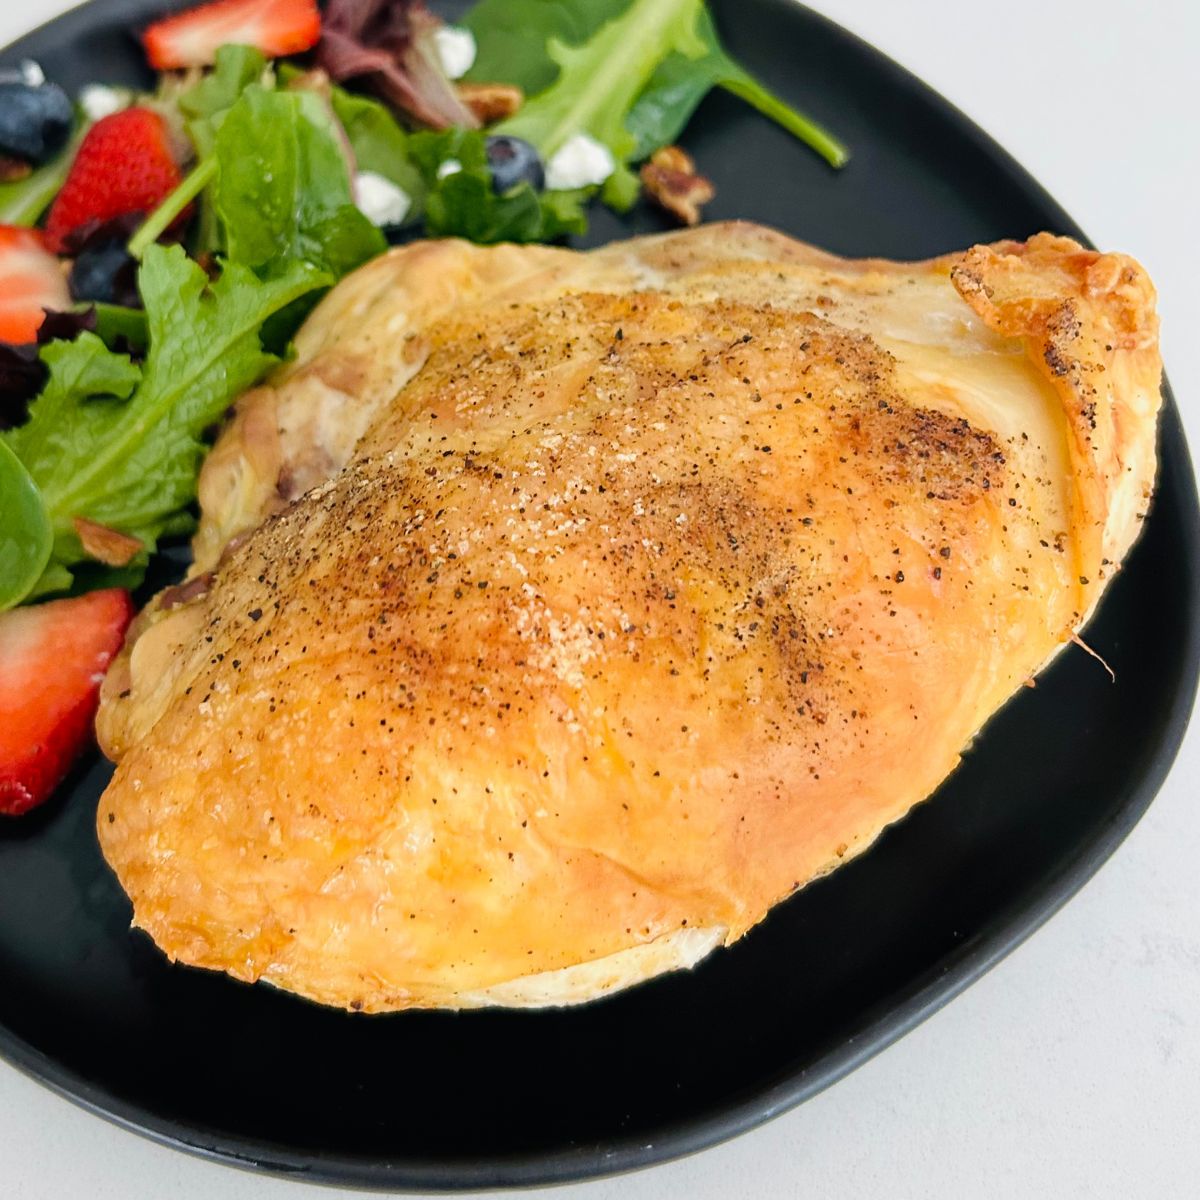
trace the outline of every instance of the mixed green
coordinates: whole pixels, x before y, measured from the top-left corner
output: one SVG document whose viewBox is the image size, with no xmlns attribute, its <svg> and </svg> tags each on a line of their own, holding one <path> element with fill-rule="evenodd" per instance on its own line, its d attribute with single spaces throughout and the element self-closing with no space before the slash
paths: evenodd
<svg viewBox="0 0 1200 1200">
<path fill-rule="evenodd" d="M 216 49 L 210 69 L 165 72 L 154 95 L 130 99 L 164 125 L 182 165 L 147 209 L 54 229 L 92 121 L 80 112 L 55 153 L 0 186 L 0 226 L 42 226 L 69 266 L 75 326 L 44 326 L 36 343 L 0 347 L 0 456 L 0 610 L 44 596 L 139 581 L 159 540 L 191 529 L 197 472 L 211 434 L 235 398 L 286 356 L 297 327 L 326 289 L 399 238 L 456 235 L 481 243 L 549 241 L 585 232 L 593 200 L 625 212 L 640 196 L 636 165 L 675 140 L 704 96 L 716 86 L 741 97 L 838 166 L 846 154 L 834 138 L 758 84 L 724 52 L 703 0 L 481 0 L 464 19 L 478 52 L 463 82 L 503 86 L 524 101 L 488 127 L 438 64 L 434 44 L 442 24 L 420 5 L 397 0 L 332 0 L 323 13 L 324 33 L 305 61 L 274 60 L 258 46 L 230 44 Z M 564 184 L 560 153 L 569 146 L 610 166 Z M 97 527 L 126 540 L 128 554 L 98 558 L 87 530 Z M 368 185 L 387 200 L 373 213 L 363 198 Z"/>
</svg>

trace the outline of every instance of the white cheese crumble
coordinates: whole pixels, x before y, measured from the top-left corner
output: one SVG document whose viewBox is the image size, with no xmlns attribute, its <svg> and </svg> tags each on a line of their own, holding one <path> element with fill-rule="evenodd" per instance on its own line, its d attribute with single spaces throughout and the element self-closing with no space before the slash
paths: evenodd
<svg viewBox="0 0 1200 1200">
<path fill-rule="evenodd" d="M 460 161 L 456 159 L 451 158 L 445 160 L 438 166 L 436 174 L 439 180 L 462 171 L 462 165 Z"/>
<path fill-rule="evenodd" d="M 20 64 L 20 70 L 23 81 L 28 87 L 35 88 L 42 86 L 46 81 L 44 72 L 38 63 L 33 60 L 23 60 Z"/>
<path fill-rule="evenodd" d="M 403 189 L 383 176 L 371 171 L 361 171 L 356 174 L 354 191 L 356 206 L 377 227 L 400 225 L 411 209 L 412 199 Z"/>
<path fill-rule="evenodd" d="M 434 44 L 444 72 L 449 79 L 458 79 L 468 71 L 475 61 L 477 50 L 475 38 L 469 30 L 459 26 L 443 25 L 434 31 Z"/>
<path fill-rule="evenodd" d="M 601 184 L 612 174 L 617 164 L 609 148 L 586 133 L 578 133 L 569 138 L 559 150 L 551 157 L 545 168 L 546 187 L 550 190 L 565 190 Z"/>
<path fill-rule="evenodd" d="M 101 84 L 89 84 L 82 89 L 78 98 L 79 105 L 90 120 L 98 121 L 129 106 L 131 97 L 129 91 L 114 88 Z"/>
</svg>

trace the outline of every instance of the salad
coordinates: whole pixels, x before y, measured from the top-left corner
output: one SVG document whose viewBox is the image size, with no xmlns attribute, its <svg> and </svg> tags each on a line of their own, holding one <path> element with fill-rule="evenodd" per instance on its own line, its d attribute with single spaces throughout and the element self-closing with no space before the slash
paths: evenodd
<svg viewBox="0 0 1200 1200">
<path fill-rule="evenodd" d="M 187 534 L 193 526 L 196 476 L 214 429 L 235 399 L 288 355 L 292 335 L 326 290 L 398 239 L 457 236 L 481 243 L 553 241 L 585 232 L 593 203 L 622 212 L 644 199 L 693 224 L 714 188 L 675 141 L 708 91 L 725 88 L 788 130 L 836 167 L 847 155 L 835 138 L 761 86 L 724 51 L 703 0 L 480 0 L 455 27 L 413 0 L 226 0 L 162 18 L 139 34 L 158 83 L 150 93 L 96 83 L 72 100 L 32 62 L 0 75 L 0 813 L 24 812 L 51 793 L 90 733 L 98 683 L 132 616 L 130 599 L 159 543 Z"/>
</svg>

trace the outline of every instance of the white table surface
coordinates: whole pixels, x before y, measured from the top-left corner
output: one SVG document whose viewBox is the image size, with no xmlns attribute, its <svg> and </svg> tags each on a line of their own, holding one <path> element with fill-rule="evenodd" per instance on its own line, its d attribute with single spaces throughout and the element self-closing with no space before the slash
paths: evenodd
<svg viewBox="0 0 1200 1200">
<path fill-rule="evenodd" d="M 555 1190 L 556 1200 L 765 1199 L 776 1197 L 1005 1197 L 1170 1198 L 1200 1195 L 1200 740 L 1199 719 L 1161 795 L 1118 853 L 1059 915 L 975 986 L 905 1038 L 832 1088 L 766 1127 L 688 1159 L 629 1176 Z M 1200 255 L 1197 251 L 1197 202 L 1200 198 L 1200 10 L 1192 0 L 1011 0 L 1004 6 L 945 0 L 813 0 L 813 5 L 876 44 L 954 101 L 1021 160 L 1102 247 L 1133 253 L 1159 285 L 1167 363 L 1193 446 L 1200 447 Z M 13 1200 L 210 1200 L 286 1200 L 351 1194 L 253 1176 L 162 1148 L 90 1115 L 0 1063 L 0 1197 Z M 0 45 L 71 6 L 69 0 L 1 0 Z"/>
</svg>

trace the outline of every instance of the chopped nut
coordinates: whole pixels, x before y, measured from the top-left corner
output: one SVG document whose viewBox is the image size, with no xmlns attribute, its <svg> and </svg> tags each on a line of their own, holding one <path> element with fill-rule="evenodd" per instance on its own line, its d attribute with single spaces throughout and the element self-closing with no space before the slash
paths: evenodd
<svg viewBox="0 0 1200 1200">
<path fill-rule="evenodd" d="M 715 188 L 708 179 L 697 173 L 693 159 L 678 146 L 668 146 L 659 150 L 642 167 L 640 173 L 643 184 L 651 198 L 682 222 L 695 226 L 701 218 L 701 207 L 715 196 Z"/>
<path fill-rule="evenodd" d="M 8 156 L 0 155 L 0 183 L 6 183 L 18 181 L 27 177 L 32 173 L 32 165 L 22 160 Z"/>
<path fill-rule="evenodd" d="M 143 547 L 143 543 L 138 539 L 82 517 L 74 517 L 73 522 L 83 548 L 88 555 L 107 565 L 117 567 L 127 565 Z"/>
<path fill-rule="evenodd" d="M 513 115 L 520 109 L 524 100 L 524 92 L 519 86 L 500 83 L 457 83 L 456 88 L 459 98 L 483 125 L 488 125 Z"/>
</svg>

